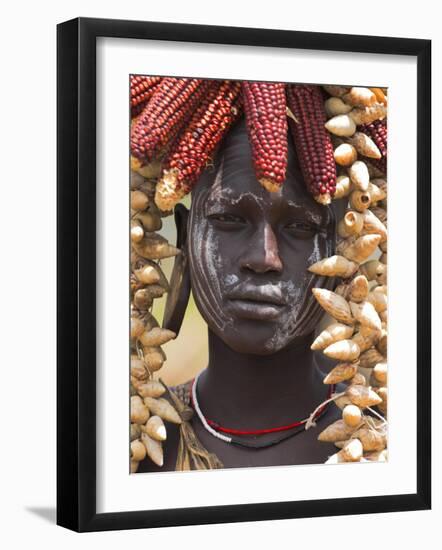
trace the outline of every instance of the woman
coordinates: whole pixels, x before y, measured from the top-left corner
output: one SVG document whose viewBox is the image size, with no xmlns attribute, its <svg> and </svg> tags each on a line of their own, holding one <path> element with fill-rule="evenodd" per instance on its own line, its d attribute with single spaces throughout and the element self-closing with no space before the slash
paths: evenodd
<svg viewBox="0 0 442 550">
<path fill-rule="evenodd" d="M 180 283 L 171 293 L 163 326 L 178 331 L 191 287 L 198 308 L 208 326 L 209 354 L 208 365 L 195 380 L 172 389 L 195 412 L 189 421 L 201 447 L 217 457 L 216 465 L 223 468 L 323 463 L 335 450 L 334 444 L 325 444 L 317 440 L 323 417 L 328 425 L 341 416 L 340 410 L 332 404 L 324 409 L 316 427 L 305 430 L 305 424 L 294 425 L 305 419 L 327 398 L 327 388 L 321 380 L 332 365 L 321 354 L 311 351 L 310 347 L 322 313 L 311 292 L 314 287 L 330 287 L 334 280 L 309 273 L 308 266 L 332 254 L 335 246 L 335 215 L 332 207 L 318 204 L 305 189 L 293 143 L 290 135 L 286 182 L 278 192 L 270 193 L 259 184 L 254 171 L 244 117 L 230 131 L 218 150 L 213 171 L 206 170 L 193 190 L 190 213 L 181 203 L 175 209 L 178 245 L 184 254 L 179 257 L 173 278 Z M 181 431 L 176 424 L 167 423 L 167 440 L 164 446 L 164 465 L 160 468 L 147 459 L 140 463 L 138 472 L 176 470 Z M 339 201 L 335 202 L 333 208 L 340 208 Z"/>
</svg>

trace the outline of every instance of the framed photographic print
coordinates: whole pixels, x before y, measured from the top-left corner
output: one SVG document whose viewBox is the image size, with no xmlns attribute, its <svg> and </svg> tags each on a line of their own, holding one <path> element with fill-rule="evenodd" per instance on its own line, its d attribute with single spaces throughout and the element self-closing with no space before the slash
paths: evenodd
<svg viewBox="0 0 442 550">
<path fill-rule="evenodd" d="M 430 40 L 81 18 L 58 25 L 58 524 L 77 531 L 89 531 L 427 509 L 430 505 L 431 428 L 430 375 Z"/>
</svg>

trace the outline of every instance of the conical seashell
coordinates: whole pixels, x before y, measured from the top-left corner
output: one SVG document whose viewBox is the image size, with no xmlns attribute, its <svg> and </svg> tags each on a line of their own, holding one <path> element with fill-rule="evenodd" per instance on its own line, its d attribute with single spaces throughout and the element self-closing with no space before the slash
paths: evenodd
<svg viewBox="0 0 442 550">
<path fill-rule="evenodd" d="M 350 302 L 350 306 L 353 317 L 357 320 L 360 324 L 365 325 L 377 331 L 381 331 L 382 327 L 380 318 L 374 307 L 370 302 L 365 301 L 361 303 Z"/>
<path fill-rule="evenodd" d="M 143 349 L 144 357 L 144 361 L 147 367 L 150 372 L 155 372 L 161 368 L 163 364 L 166 359 L 166 355 L 163 350 L 159 347 L 145 347 Z"/>
<path fill-rule="evenodd" d="M 370 196 L 371 205 L 386 198 L 386 194 L 383 190 L 372 183 L 369 183 L 367 191 Z"/>
<path fill-rule="evenodd" d="M 325 127 L 329 132 L 335 135 L 340 136 L 351 136 L 355 133 L 356 129 L 356 125 L 353 119 L 347 114 L 342 114 L 333 117 L 326 122 Z"/>
<path fill-rule="evenodd" d="M 387 363 L 383 362 L 376 364 L 373 369 L 373 375 L 375 379 L 383 384 L 387 384 Z"/>
<path fill-rule="evenodd" d="M 354 146 L 348 143 L 341 143 L 334 151 L 334 157 L 335 161 L 338 165 L 345 166 L 349 166 L 356 161 L 357 157 L 357 152 Z"/>
<path fill-rule="evenodd" d="M 135 292 L 133 301 L 134 301 L 135 306 L 141 310 L 146 310 L 152 305 L 153 299 L 161 297 L 166 291 L 161 285 L 151 284 L 146 287 L 140 289 Z"/>
<path fill-rule="evenodd" d="M 343 409 L 348 405 L 352 403 L 351 402 L 349 398 L 347 396 L 343 395 L 333 400 L 335 404 L 335 405 L 342 410 Z M 332 397 L 336 396 L 334 395 L 336 394 L 332 394 Z"/>
<path fill-rule="evenodd" d="M 353 404 L 358 406 L 362 408 L 369 407 L 379 404 L 382 400 L 370 387 L 361 385 L 351 385 L 346 388 L 345 394 L 350 400 Z"/>
<path fill-rule="evenodd" d="M 364 451 L 382 451 L 386 446 L 387 440 L 385 435 L 377 431 L 366 428 L 362 428 L 354 433 L 354 437 L 356 437 L 361 441 Z"/>
<path fill-rule="evenodd" d="M 387 221 L 387 211 L 383 208 L 377 205 L 371 208 L 371 210 L 376 217 L 383 223 L 385 224 Z"/>
<path fill-rule="evenodd" d="M 387 333 L 384 329 L 380 338 L 376 345 L 377 348 L 381 355 L 385 357 L 387 356 L 388 348 L 388 337 Z"/>
<path fill-rule="evenodd" d="M 138 189 L 139 188 L 144 184 L 145 180 L 138 172 L 131 170 L 130 177 L 130 185 L 132 190 Z"/>
<path fill-rule="evenodd" d="M 360 372 L 356 372 L 356 374 L 347 382 L 351 385 L 366 385 L 366 380 L 365 376 L 361 373 Z"/>
<path fill-rule="evenodd" d="M 351 339 L 359 346 L 361 354 L 373 346 L 379 340 L 381 332 L 365 325 L 360 325 L 359 330 Z"/>
<path fill-rule="evenodd" d="M 131 191 L 131 208 L 134 210 L 145 210 L 148 206 L 149 202 L 149 198 L 146 194 L 139 190 L 133 190 L 135 191 Z"/>
<path fill-rule="evenodd" d="M 342 254 L 348 259 L 357 263 L 361 263 L 367 260 L 373 253 L 376 249 L 381 239 L 381 236 L 376 234 L 372 234 L 368 235 L 364 235 L 360 237 L 352 244 L 351 244 L 342 251 Z"/>
<path fill-rule="evenodd" d="M 345 238 L 361 233 L 364 223 L 364 216 L 359 212 L 354 211 L 350 210 L 345 215 L 342 220 L 338 223 L 338 235 Z"/>
<path fill-rule="evenodd" d="M 149 374 L 146 372 L 146 368 L 143 360 L 141 359 L 136 355 L 131 355 L 131 376 L 132 376 L 138 379 L 144 379 Z"/>
<path fill-rule="evenodd" d="M 152 461 L 158 466 L 162 467 L 164 462 L 163 455 L 163 451 L 161 442 L 154 439 L 150 437 L 147 433 L 143 432 L 141 436 L 141 440 L 144 445 L 146 449 L 147 454 Z"/>
<path fill-rule="evenodd" d="M 329 97 L 324 103 L 325 110 L 328 116 L 331 117 L 342 114 L 346 114 L 352 110 L 352 106 L 348 105 L 341 99 L 337 97 Z"/>
<path fill-rule="evenodd" d="M 385 195 L 384 199 L 388 198 L 387 197 L 388 189 L 387 180 L 384 178 L 375 178 L 371 180 L 371 182 L 374 186 L 375 185 L 385 193 Z"/>
<path fill-rule="evenodd" d="M 142 212 L 138 212 L 133 218 L 140 221 L 145 231 L 150 232 L 154 232 L 160 230 L 162 227 L 162 221 L 160 216 L 155 209 L 150 206 L 149 209 Z"/>
<path fill-rule="evenodd" d="M 353 363 L 340 363 L 330 371 L 324 379 L 323 382 L 325 384 L 336 384 L 344 381 L 349 379 L 353 377 L 357 371 L 358 365 Z"/>
<path fill-rule="evenodd" d="M 155 380 L 148 380 L 146 383 L 139 385 L 137 389 L 140 396 L 144 398 L 145 397 L 152 397 L 154 398 L 161 397 L 166 391 L 164 387 L 159 381 Z"/>
<path fill-rule="evenodd" d="M 345 406 L 342 412 L 342 418 L 345 424 L 351 428 L 356 428 L 361 423 L 362 419 L 362 414 L 361 409 L 357 406 L 353 404 L 350 404 Z"/>
<path fill-rule="evenodd" d="M 320 441 L 333 443 L 337 441 L 347 440 L 351 436 L 355 429 L 346 425 L 342 419 L 341 419 L 334 422 L 328 426 L 319 434 L 318 439 Z"/>
<path fill-rule="evenodd" d="M 314 341 L 311 346 L 311 350 L 322 350 L 333 343 L 341 340 L 350 338 L 353 334 L 354 328 L 340 323 L 334 323 L 329 325 L 326 329 L 321 332 Z"/>
<path fill-rule="evenodd" d="M 370 292 L 367 297 L 367 301 L 371 303 L 374 307 L 377 312 L 379 313 L 387 309 L 387 296 L 383 293 L 375 290 L 371 292 Z"/>
<path fill-rule="evenodd" d="M 145 426 L 143 426 L 142 431 L 148 434 L 152 438 L 158 441 L 162 441 L 166 440 L 167 436 L 166 428 L 163 421 L 160 416 L 154 415 L 156 416 L 151 416 Z"/>
<path fill-rule="evenodd" d="M 379 263 L 376 270 L 376 280 L 379 285 L 386 285 L 387 283 L 387 265 L 380 262 Z"/>
<path fill-rule="evenodd" d="M 149 397 L 145 397 L 144 400 L 145 405 L 147 406 L 153 415 L 156 415 L 167 421 L 178 424 L 181 424 L 182 422 L 181 418 L 178 413 L 172 405 L 164 398 L 159 398 L 157 399 Z"/>
<path fill-rule="evenodd" d="M 152 233 L 150 234 L 146 234 L 144 238 L 138 243 L 133 243 L 133 246 L 137 254 L 138 254 L 144 258 L 151 259 L 161 259 L 174 256 L 180 253 L 180 250 L 166 241 L 168 240 L 156 233 Z"/>
<path fill-rule="evenodd" d="M 386 253 L 387 251 L 388 244 L 386 240 L 380 242 L 379 247 L 381 251 Z"/>
<path fill-rule="evenodd" d="M 138 269 L 135 269 L 134 272 L 139 281 L 145 284 L 152 284 L 156 283 L 160 280 L 160 276 L 156 268 L 151 265 L 147 264 Z"/>
<path fill-rule="evenodd" d="M 351 440 L 348 439 L 348 440 L 334 442 L 335 447 L 342 449 L 346 444 L 346 443 Z"/>
<path fill-rule="evenodd" d="M 347 278 L 351 277 L 358 269 L 358 265 L 355 263 L 350 261 L 343 257 L 338 255 L 335 255 L 319 261 L 309 267 L 308 270 L 313 273 L 320 275 Z"/>
<path fill-rule="evenodd" d="M 364 108 L 356 107 L 347 115 L 353 120 L 356 125 L 368 124 L 378 119 L 384 119 L 387 115 L 387 111 L 385 106 L 378 103 L 372 105 Z"/>
<path fill-rule="evenodd" d="M 130 428 L 130 441 L 133 441 L 137 439 L 141 436 L 141 425 L 133 423 L 131 423 Z"/>
<path fill-rule="evenodd" d="M 130 463 L 130 473 L 136 473 L 139 465 L 139 462 L 131 460 Z"/>
<path fill-rule="evenodd" d="M 349 177 L 345 175 L 342 175 L 337 177 L 336 184 L 336 188 L 335 193 L 333 197 L 335 199 L 339 199 L 349 195 L 351 188 L 351 182 Z"/>
<path fill-rule="evenodd" d="M 347 442 L 339 453 L 346 462 L 358 462 L 362 458 L 363 452 L 363 446 L 360 440 L 356 438 L 352 438 Z"/>
<path fill-rule="evenodd" d="M 144 324 L 140 318 L 132 316 L 131 319 L 131 338 L 138 338 L 144 331 Z"/>
<path fill-rule="evenodd" d="M 349 143 L 353 145 L 357 152 L 364 156 L 369 158 L 380 159 L 382 156 L 381 152 L 371 138 L 365 134 L 361 132 L 357 132 L 349 139 Z"/>
<path fill-rule="evenodd" d="M 347 339 L 346 340 L 342 340 L 330 345 L 324 349 L 323 353 L 330 358 L 342 361 L 352 361 L 356 360 L 359 356 L 360 352 L 359 346 L 351 340 Z"/>
<path fill-rule="evenodd" d="M 385 226 L 373 212 L 371 209 L 368 209 L 362 214 L 363 222 L 361 231 L 363 235 L 370 234 L 379 234 L 381 237 L 380 244 L 386 242 L 387 236 L 387 230 Z"/>
<path fill-rule="evenodd" d="M 380 257 L 379 256 L 379 261 L 384 264 L 387 264 L 387 253 L 382 253 Z"/>
<path fill-rule="evenodd" d="M 348 168 L 348 173 L 353 184 L 355 189 L 359 190 L 363 192 L 367 192 L 369 188 L 369 175 L 368 170 L 366 164 L 362 161 L 357 160 Z"/>
<path fill-rule="evenodd" d="M 360 357 L 360 366 L 363 368 L 372 368 L 378 363 L 384 362 L 385 359 L 379 352 L 376 348 L 370 348 L 362 353 Z"/>
<path fill-rule="evenodd" d="M 144 229 L 140 222 L 137 220 L 131 220 L 131 228 L 130 233 L 132 242 L 139 242 L 143 239 L 144 235 Z"/>
<path fill-rule="evenodd" d="M 135 157 L 131 155 L 131 169 L 147 179 L 155 179 L 159 177 L 161 173 L 161 165 L 160 161 L 156 160 L 144 165 L 142 165 L 141 161 Z"/>
<path fill-rule="evenodd" d="M 344 298 L 347 299 L 348 295 L 349 283 L 342 283 L 338 285 L 334 290 L 335 293 Z"/>
<path fill-rule="evenodd" d="M 349 201 L 350 206 L 359 212 L 363 212 L 370 206 L 371 202 L 371 198 L 369 193 L 365 191 L 355 190 L 350 193 Z"/>
<path fill-rule="evenodd" d="M 360 107 L 368 107 L 376 103 L 376 96 L 369 88 L 361 87 L 352 87 L 349 92 L 343 95 L 342 98 L 347 104 Z"/>
<path fill-rule="evenodd" d="M 361 274 L 365 275 L 369 282 L 375 279 L 376 279 L 378 270 L 380 264 L 379 260 L 375 259 L 376 260 L 371 260 L 367 262 L 360 266 L 359 270 L 360 270 Z"/>
<path fill-rule="evenodd" d="M 369 293 L 369 286 L 367 278 L 363 275 L 358 275 L 350 282 L 346 298 L 351 301 L 356 302 L 360 302 L 366 299 Z"/>
<path fill-rule="evenodd" d="M 380 387 L 378 388 L 374 388 L 374 389 L 382 401 L 377 406 L 381 413 L 385 415 L 387 414 L 388 400 L 388 392 L 387 387 Z"/>
<path fill-rule="evenodd" d="M 138 462 L 139 462 L 144 459 L 146 455 L 146 451 L 145 447 L 141 442 L 141 441 L 137 439 L 131 442 L 130 447 L 131 456 L 131 460 Z"/>
<path fill-rule="evenodd" d="M 142 399 L 138 396 L 131 396 L 131 405 L 130 414 L 132 423 L 141 424 L 145 424 L 150 416 L 149 410 L 144 404 Z"/>
<path fill-rule="evenodd" d="M 339 452 L 332 455 L 328 458 L 324 464 L 336 464 L 345 463 L 345 461 L 339 453 Z"/>
<path fill-rule="evenodd" d="M 315 297 L 324 310 L 337 320 L 345 324 L 353 324 L 353 320 L 348 302 L 340 296 L 329 290 L 320 288 L 313 288 L 312 291 Z"/>
<path fill-rule="evenodd" d="M 387 462 L 388 460 L 388 453 L 387 449 L 385 449 L 381 451 L 375 451 L 364 453 L 364 458 L 365 458 L 370 461 L 379 462 Z"/>
<path fill-rule="evenodd" d="M 145 331 L 141 336 L 140 334 L 139 340 L 143 346 L 150 346 L 154 347 L 162 345 L 175 338 L 176 336 L 175 332 L 170 330 L 159 327 L 155 327 L 149 331 Z"/>
</svg>

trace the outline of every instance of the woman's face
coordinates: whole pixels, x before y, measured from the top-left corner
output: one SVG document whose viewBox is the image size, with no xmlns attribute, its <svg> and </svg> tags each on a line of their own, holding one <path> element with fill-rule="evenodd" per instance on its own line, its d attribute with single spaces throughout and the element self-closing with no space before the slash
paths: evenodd
<svg viewBox="0 0 442 550">
<path fill-rule="evenodd" d="M 215 172 L 204 174 L 192 193 L 192 201 L 188 225 L 188 250 L 192 289 L 197 306 L 208 325 L 229 347 L 241 353 L 270 354 L 284 348 L 300 336 L 312 332 L 320 317 L 320 310 L 311 293 L 311 287 L 328 285 L 323 279 L 307 271 L 307 267 L 332 253 L 334 245 L 334 217 L 330 208 L 319 205 L 306 191 L 290 139 L 287 178 L 281 190 L 272 194 L 261 186 L 255 177 L 244 120 L 231 130 L 218 154 Z"/>
</svg>

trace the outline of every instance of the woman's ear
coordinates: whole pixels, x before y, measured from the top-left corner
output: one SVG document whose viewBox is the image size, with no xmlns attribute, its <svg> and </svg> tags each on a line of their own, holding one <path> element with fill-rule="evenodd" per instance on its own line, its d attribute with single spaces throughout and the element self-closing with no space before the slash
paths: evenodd
<svg viewBox="0 0 442 550">
<path fill-rule="evenodd" d="M 187 226 L 189 211 L 184 205 L 179 203 L 175 206 L 174 213 L 174 217 L 177 233 L 176 247 L 180 249 L 180 253 L 175 258 L 166 303 L 162 327 L 173 331 L 177 336 L 181 327 L 189 299 L 191 287 L 187 250 Z"/>
</svg>

